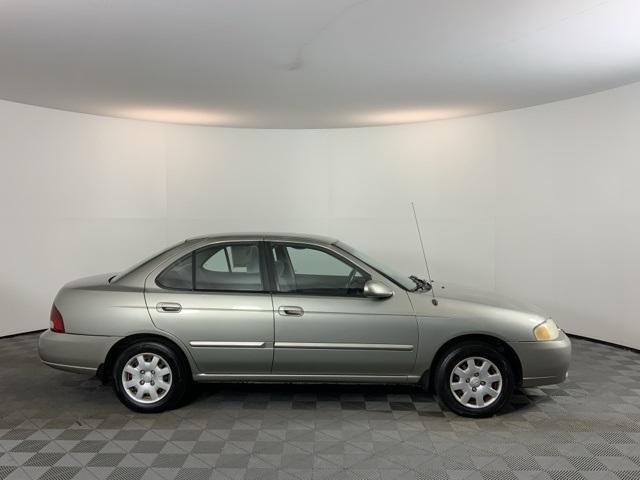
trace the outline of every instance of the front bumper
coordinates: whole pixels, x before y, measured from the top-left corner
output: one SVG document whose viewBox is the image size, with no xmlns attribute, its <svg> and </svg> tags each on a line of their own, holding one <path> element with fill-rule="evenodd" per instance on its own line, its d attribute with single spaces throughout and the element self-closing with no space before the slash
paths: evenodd
<svg viewBox="0 0 640 480">
<path fill-rule="evenodd" d="M 62 333 L 56 333 L 46 329 L 39 338 L 38 345 L 38 353 L 42 362 L 54 368 L 77 373 L 95 374 L 99 366 L 103 363 L 110 348 L 121 338 L 119 337 L 81 335 Z"/>
<path fill-rule="evenodd" d="M 509 344 L 517 354 L 520 360 L 522 368 L 522 382 L 521 386 L 528 387 L 561 383 L 566 379 L 571 358 L 571 341 L 562 331 L 558 340 L 548 341 L 510 342 Z"/>
</svg>

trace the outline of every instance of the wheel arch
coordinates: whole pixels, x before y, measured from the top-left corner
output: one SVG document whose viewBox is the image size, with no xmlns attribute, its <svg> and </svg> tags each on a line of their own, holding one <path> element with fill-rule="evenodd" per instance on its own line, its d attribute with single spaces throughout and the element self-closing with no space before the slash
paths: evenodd
<svg viewBox="0 0 640 480">
<path fill-rule="evenodd" d="M 505 341 L 495 336 L 484 334 L 465 334 L 450 339 L 440 346 L 433 358 L 430 367 L 423 374 L 421 380 L 422 385 L 427 389 L 432 390 L 436 367 L 447 352 L 456 345 L 464 342 L 473 341 L 481 342 L 489 345 L 495 348 L 506 356 L 509 363 L 513 368 L 516 379 L 516 385 L 520 385 L 523 377 L 523 371 L 521 362 L 515 350 Z"/>
<path fill-rule="evenodd" d="M 168 337 L 155 333 L 142 332 L 129 335 L 121 339 L 112 346 L 107 353 L 104 362 L 98 367 L 97 375 L 103 383 L 107 383 L 110 378 L 110 373 L 116 359 L 122 351 L 133 344 L 145 341 L 155 341 L 164 345 L 172 349 L 180 357 L 188 371 L 189 377 L 191 378 L 195 369 L 195 365 L 190 357 L 179 344 L 179 343 Z"/>
</svg>

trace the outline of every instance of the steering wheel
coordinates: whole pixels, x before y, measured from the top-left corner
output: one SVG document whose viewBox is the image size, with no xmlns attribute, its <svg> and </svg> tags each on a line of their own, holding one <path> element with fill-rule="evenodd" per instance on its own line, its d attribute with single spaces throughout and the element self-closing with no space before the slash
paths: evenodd
<svg viewBox="0 0 640 480">
<path fill-rule="evenodd" d="M 346 289 L 349 290 L 353 281 L 358 273 L 358 272 L 354 267 L 349 274 L 346 286 Z"/>
</svg>

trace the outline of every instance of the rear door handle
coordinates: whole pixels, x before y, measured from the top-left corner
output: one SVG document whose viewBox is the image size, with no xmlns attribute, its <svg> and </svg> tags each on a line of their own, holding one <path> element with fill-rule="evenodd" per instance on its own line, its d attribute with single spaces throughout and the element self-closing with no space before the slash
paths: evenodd
<svg viewBox="0 0 640 480">
<path fill-rule="evenodd" d="M 302 307 L 296 306 L 281 306 L 278 310 L 278 314 L 285 316 L 302 316 L 304 315 L 304 311 Z"/>
<path fill-rule="evenodd" d="M 181 304 L 173 302 L 161 302 L 156 305 L 156 310 L 159 312 L 175 313 L 180 312 L 182 308 Z"/>
</svg>

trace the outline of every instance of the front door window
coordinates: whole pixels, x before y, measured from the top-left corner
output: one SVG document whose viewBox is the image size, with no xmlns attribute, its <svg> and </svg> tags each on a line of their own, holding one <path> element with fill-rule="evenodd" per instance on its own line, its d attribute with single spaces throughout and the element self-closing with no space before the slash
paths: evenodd
<svg viewBox="0 0 640 480">
<path fill-rule="evenodd" d="M 362 296 L 365 282 L 369 279 L 368 275 L 357 267 L 323 249 L 304 245 L 289 245 L 277 244 L 272 246 L 272 252 L 275 271 L 276 285 L 278 292 L 315 295 L 350 296 Z"/>
</svg>

